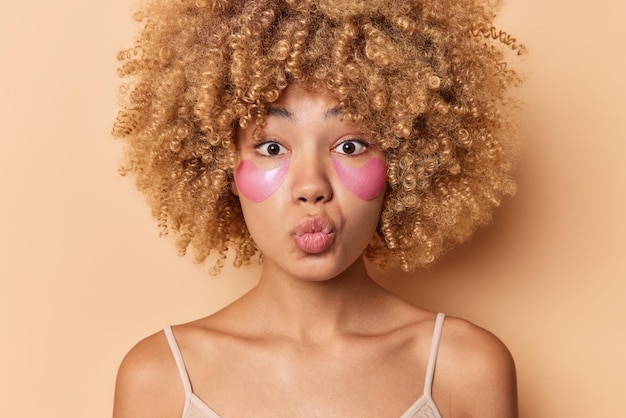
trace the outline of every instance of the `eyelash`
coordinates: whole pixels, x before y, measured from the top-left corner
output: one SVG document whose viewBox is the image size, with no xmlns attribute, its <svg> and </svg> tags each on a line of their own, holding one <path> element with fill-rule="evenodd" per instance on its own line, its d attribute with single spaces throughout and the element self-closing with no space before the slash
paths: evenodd
<svg viewBox="0 0 626 418">
<path fill-rule="evenodd" d="M 286 149 L 286 147 L 284 146 L 279 142 L 271 140 L 265 140 L 254 144 L 254 148 L 261 156 L 266 157 L 274 157 L 283 154 Z M 271 144 L 275 144 L 279 146 L 280 150 L 279 154 L 270 154 L 266 152 L 263 152 L 262 149 L 265 146 L 269 145 Z"/>
<path fill-rule="evenodd" d="M 341 142 L 335 147 L 334 146 L 333 150 L 337 150 L 341 147 L 348 143 L 353 143 L 358 144 L 358 146 L 362 147 L 360 151 L 354 151 L 353 153 L 349 154 L 343 152 L 335 151 L 343 155 L 359 155 L 367 151 L 371 144 L 363 140 L 356 138 L 351 138 L 353 139 L 348 139 Z"/>
<path fill-rule="evenodd" d="M 359 155 L 367 151 L 371 144 L 363 140 L 356 138 L 344 140 L 339 143 L 339 144 L 332 148 L 332 150 L 340 154 L 350 156 L 355 155 Z M 258 142 L 253 145 L 254 149 L 263 157 L 273 157 L 278 156 L 286 152 L 286 147 L 279 142 L 274 140 L 263 140 Z M 356 147 L 357 149 L 352 153 L 347 153 L 339 151 L 340 147 L 341 147 L 348 143 L 352 143 L 357 144 Z M 270 154 L 267 150 L 263 151 L 263 147 L 274 144 L 280 147 L 278 154 Z M 362 148 L 358 149 L 359 145 Z"/>
</svg>

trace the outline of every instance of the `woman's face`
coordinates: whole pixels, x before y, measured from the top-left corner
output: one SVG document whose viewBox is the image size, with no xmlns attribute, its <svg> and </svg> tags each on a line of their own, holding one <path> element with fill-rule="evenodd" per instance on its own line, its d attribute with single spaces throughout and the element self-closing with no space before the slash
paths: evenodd
<svg viewBox="0 0 626 418">
<path fill-rule="evenodd" d="M 341 120 L 336 101 L 331 95 L 311 91 L 300 86 L 291 84 L 269 108 L 266 123 L 255 138 L 254 132 L 257 127 L 253 125 L 236 133 L 239 163 L 235 173 L 234 193 L 239 196 L 246 223 L 252 237 L 264 256 L 264 269 L 308 280 L 322 280 L 334 277 L 343 272 L 359 258 L 372 237 L 379 220 L 387 181 L 384 155 L 358 125 Z"/>
</svg>

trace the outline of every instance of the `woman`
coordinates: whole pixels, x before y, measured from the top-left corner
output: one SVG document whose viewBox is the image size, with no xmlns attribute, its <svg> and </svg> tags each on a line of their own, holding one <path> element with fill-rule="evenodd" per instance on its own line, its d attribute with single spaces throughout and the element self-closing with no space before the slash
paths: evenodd
<svg viewBox="0 0 626 418">
<path fill-rule="evenodd" d="M 128 140 L 126 170 L 136 173 L 138 188 L 146 193 L 164 232 L 174 231 L 181 254 L 191 245 L 200 263 L 216 253 L 215 270 L 219 271 L 230 249 L 238 266 L 260 253 L 262 268 L 258 285 L 226 308 L 200 320 L 168 328 L 138 343 L 125 358 L 118 373 L 113 417 L 131 417 L 356 416 L 381 417 L 517 417 L 514 364 L 506 348 L 495 336 L 464 320 L 431 313 L 407 303 L 375 284 L 366 273 L 364 258 L 381 267 L 397 264 L 406 270 L 432 262 L 445 249 L 467 237 L 514 188 L 510 179 L 514 126 L 508 115 L 512 104 L 505 92 L 517 79 L 513 71 L 502 71 L 503 50 L 487 42 L 492 36 L 492 12 L 479 1 L 452 2 L 217 0 L 211 1 L 153 2 L 140 17 L 146 23 L 135 48 L 121 54 L 121 76 L 130 76 L 129 94 L 113 133 Z M 516 50 L 517 44 L 508 38 L 503 41 Z"/>
</svg>

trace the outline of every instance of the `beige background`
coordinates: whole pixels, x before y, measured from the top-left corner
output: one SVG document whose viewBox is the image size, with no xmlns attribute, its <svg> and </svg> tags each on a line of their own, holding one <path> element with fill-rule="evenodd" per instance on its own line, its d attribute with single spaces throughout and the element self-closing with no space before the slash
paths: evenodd
<svg viewBox="0 0 626 418">
<path fill-rule="evenodd" d="M 129 44 L 133 30 L 130 0 L 36 2 L 5 4 L 0 19 L 0 197 L 0 417 L 109 417 L 117 363 L 135 341 L 169 323 L 186 321 L 210 313 L 232 300 L 254 282 L 255 269 L 227 270 L 221 278 L 208 277 L 207 270 L 177 256 L 168 239 L 159 240 L 148 209 L 130 181 L 116 174 L 121 145 L 109 137 L 116 101 L 115 52 Z M 378 279 L 403 297 L 429 308 L 463 316 L 497 333 L 508 345 L 517 361 L 521 410 L 523 418 L 626 417 L 626 397 L 623 393 L 626 370 L 625 300 L 626 288 L 625 224 L 626 142 L 624 11 L 617 1 L 573 2 L 562 0 L 510 0 L 503 10 L 501 24 L 526 42 L 532 54 L 523 60 L 531 80 L 525 91 L 532 111 L 531 133 L 520 169 L 520 193 L 499 211 L 492 228 L 481 230 L 470 244 L 456 249 L 432 269 L 410 275 L 387 275 Z"/>
</svg>

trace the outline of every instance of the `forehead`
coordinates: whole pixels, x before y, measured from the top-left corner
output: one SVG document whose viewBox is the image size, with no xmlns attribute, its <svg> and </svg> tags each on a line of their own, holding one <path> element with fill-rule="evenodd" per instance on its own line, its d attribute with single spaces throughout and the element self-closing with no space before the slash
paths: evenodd
<svg viewBox="0 0 626 418">
<path fill-rule="evenodd" d="M 276 101 L 267 105 L 268 115 L 276 114 L 280 114 L 282 109 L 288 110 L 292 113 L 309 113 L 316 110 L 328 111 L 332 111 L 335 116 L 339 116 L 338 102 L 330 92 L 319 88 L 314 88 L 297 84 L 292 84 L 285 88 Z"/>
<path fill-rule="evenodd" d="M 354 122 L 351 118 L 344 116 L 339 102 L 331 92 L 325 88 L 296 83 L 287 86 L 280 94 L 276 100 L 265 105 L 264 116 L 244 126 L 237 129 L 235 139 L 240 140 L 242 136 L 251 136 L 255 139 L 259 139 L 265 133 L 277 129 L 296 128 L 305 129 L 312 132 L 321 129 L 332 129 L 339 133 L 347 131 L 373 139 L 375 137 L 363 123 Z"/>
</svg>

